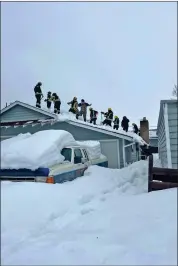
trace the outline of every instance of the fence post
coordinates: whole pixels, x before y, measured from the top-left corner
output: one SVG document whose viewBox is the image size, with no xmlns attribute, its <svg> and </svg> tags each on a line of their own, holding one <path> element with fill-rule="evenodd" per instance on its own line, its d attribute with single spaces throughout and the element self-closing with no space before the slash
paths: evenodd
<svg viewBox="0 0 178 266">
<path fill-rule="evenodd" d="M 148 162 L 148 192 L 151 192 L 152 191 L 152 187 L 153 173 L 153 155 L 151 155 L 147 158 L 149 159 Z"/>
</svg>

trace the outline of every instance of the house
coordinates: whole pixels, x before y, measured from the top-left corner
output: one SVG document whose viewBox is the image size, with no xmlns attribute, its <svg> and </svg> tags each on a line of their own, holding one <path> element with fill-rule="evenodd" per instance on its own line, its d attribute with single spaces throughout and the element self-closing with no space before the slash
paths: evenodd
<svg viewBox="0 0 178 266">
<path fill-rule="evenodd" d="M 163 168 L 173 168 L 178 169 L 178 100 L 161 100 L 160 104 L 160 108 L 158 122 L 157 129 L 158 143 L 158 147 L 159 157 Z"/>
<path fill-rule="evenodd" d="M 109 163 L 109 168 L 121 168 L 139 159 L 139 144 L 134 142 L 133 135 L 125 133 L 118 132 L 89 124 L 82 121 L 78 121 L 69 119 L 61 119 L 56 115 L 48 111 L 45 111 L 22 102 L 16 101 L 8 106 L 1 110 L 1 140 L 7 139 L 17 135 L 21 133 L 28 133 L 26 132 L 34 133 L 41 130 L 58 129 L 65 130 L 71 133 L 77 141 L 81 141 L 92 140 L 100 141 L 102 153 L 107 156 Z"/>
</svg>

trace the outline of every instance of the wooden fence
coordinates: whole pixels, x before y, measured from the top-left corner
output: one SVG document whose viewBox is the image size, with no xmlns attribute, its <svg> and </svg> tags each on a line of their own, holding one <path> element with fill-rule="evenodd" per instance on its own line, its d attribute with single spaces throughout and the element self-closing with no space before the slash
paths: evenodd
<svg viewBox="0 0 178 266">
<path fill-rule="evenodd" d="M 148 176 L 148 192 L 154 191 L 157 190 L 161 190 L 165 189 L 178 187 L 178 169 L 162 168 L 154 167 L 153 164 L 153 155 L 150 155 L 149 157 Z"/>
</svg>

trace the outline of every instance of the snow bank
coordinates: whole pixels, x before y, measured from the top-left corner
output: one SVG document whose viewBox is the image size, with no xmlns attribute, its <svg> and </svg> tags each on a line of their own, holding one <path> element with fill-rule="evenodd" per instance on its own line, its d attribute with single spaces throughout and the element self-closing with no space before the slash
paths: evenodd
<svg viewBox="0 0 178 266">
<path fill-rule="evenodd" d="M 73 137 L 69 132 L 62 130 L 47 130 L 43 131 L 40 131 L 36 133 L 31 135 L 30 133 L 18 135 L 18 136 L 1 142 L 1 169 L 16 169 L 25 168 L 29 169 L 34 170 L 40 167 L 48 167 L 55 164 L 60 163 L 64 161 L 64 157 L 62 156 L 60 152 L 64 147 L 72 145 L 76 145 L 75 139 Z"/>
<path fill-rule="evenodd" d="M 101 149 L 100 142 L 98 141 L 77 141 L 77 144 L 83 148 L 85 148 L 87 150 L 89 157 L 90 160 L 94 160 L 99 158 L 103 155 L 101 153 Z"/>
<path fill-rule="evenodd" d="M 90 167 L 84 177 L 68 183 L 52 185 L 36 183 L 17 183 L 3 182 L 1 186 L 1 265 L 177 265 L 177 189 L 172 189 L 158 192 L 146 193 L 148 162 L 140 161 L 122 170 L 106 169 L 95 166 Z"/>
</svg>

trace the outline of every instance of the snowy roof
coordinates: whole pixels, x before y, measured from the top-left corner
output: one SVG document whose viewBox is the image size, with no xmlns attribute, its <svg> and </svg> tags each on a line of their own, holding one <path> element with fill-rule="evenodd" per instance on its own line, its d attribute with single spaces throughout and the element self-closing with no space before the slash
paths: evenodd
<svg viewBox="0 0 178 266">
<path fill-rule="evenodd" d="M 0 113 L 1 115 L 9 110 L 14 107 L 18 105 L 20 105 L 21 106 L 37 112 L 51 117 L 52 118 L 56 118 L 57 120 L 57 115 L 55 115 L 55 114 L 37 107 L 30 105 L 29 104 L 18 101 L 16 101 L 12 103 L 1 110 Z"/>
<path fill-rule="evenodd" d="M 99 132 L 105 134 L 111 135 L 119 138 L 119 137 L 127 140 L 139 143 L 141 145 L 148 145 L 141 137 L 136 134 L 132 132 L 126 132 L 121 129 L 115 131 L 112 127 L 100 125 L 94 125 L 79 119 L 77 120 L 73 114 L 63 111 L 60 115 L 56 115 L 47 110 L 41 109 L 19 101 L 16 101 L 13 103 L 1 110 L 1 114 L 7 111 L 17 105 L 20 105 L 29 109 L 42 113 L 49 116 L 54 119 L 43 120 L 39 120 L 35 122 L 33 121 L 29 121 L 23 124 L 23 125 L 18 123 L 18 120 L 15 124 L 15 120 L 13 127 L 15 128 L 19 126 L 24 126 L 22 127 L 29 126 L 29 125 L 34 126 L 39 124 L 42 126 L 47 123 L 51 123 L 52 124 L 58 122 L 66 122 L 75 126 L 84 128 Z M 3 127 L 7 128 L 10 126 L 5 126 Z"/>
</svg>

